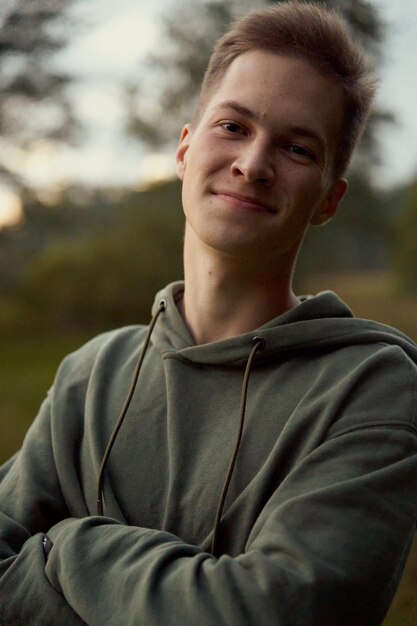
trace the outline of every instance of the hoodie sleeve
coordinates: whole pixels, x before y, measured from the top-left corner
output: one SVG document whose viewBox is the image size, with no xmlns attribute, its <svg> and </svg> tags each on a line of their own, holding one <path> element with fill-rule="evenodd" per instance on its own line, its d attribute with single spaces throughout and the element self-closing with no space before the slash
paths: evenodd
<svg viewBox="0 0 417 626">
<path fill-rule="evenodd" d="M 60 591 L 53 588 L 45 574 L 46 554 L 45 546 L 50 528 L 71 517 L 84 518 L 89 513 L 79 475 L 80 469 L 77 456 L 83 435 L 83 405 L 91 371 L 98 353 L 112 333 L 104 333 L 89 342 L 62 362 L 54 384 L 27 433 L 21 450 L 0 468 L 0 626 L 83 626 L 85 622 Z M 57 397 L 60 393 L 65 396 L 65 406 L 56 411 Z M 94 484 L 97 476 L 91 471 L 91 480 Z M 62 446 L 53 443 L 54 439 L 62 441 Z M 58 411 L 60 420 L 54 419 Z"/>
<path fill-rule="evenodd" d="M 271 626 L 376 626 L 381 623 L 393 596 L 407 556 L 415 525 L 417 504 L 417 438 L 410 419 L 415 410 L 415 396 L 409 391 L 398 399 L 393 410 L 401 416 L 402 425 L 390 427 L 382 423 L 340 429 L 299 462 L 271 497 L 254 524 L 243 553 L 235 556 L 223 555 L 217 558 L 167 532 L 123 525 L 109 518 L 92 517 L 69 522 L 52 530 L 55 542 L 46 567 L 46 575 L 51 584 L 89 625 L 159 626 L 203 624 L 207 626 Z"/>
<path fill-rule="evenodd" d="M 0 469 L 0 622 L 2 626 L 27 626 L 35 623 L 44 626 L 81 626 L 85 623 L 67 602 L 61 593 L 56 591 L 49 582 L 45 574 L 45 554 L 43 548 L 45 533 L 53 522 L 69 515 L 58 483 L 50 445 L 49 410 L 49 400 L 43 404 L 37 419 L 31 427 L 22 450 Z"/>
</svg>

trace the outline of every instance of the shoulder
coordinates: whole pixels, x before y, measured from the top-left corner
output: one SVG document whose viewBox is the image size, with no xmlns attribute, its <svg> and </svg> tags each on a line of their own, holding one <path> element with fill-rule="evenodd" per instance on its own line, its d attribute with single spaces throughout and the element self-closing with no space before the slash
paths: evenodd
<svg viewBox="0 0 417 626">
<path fill-rule="evenodd" d="M 147 330 L 147 326 L 136 326 L 129 326 L 106 332 L 95 337 L 76 350 L 65 357 L 59 366 L 54 385 L 55 392 L 60 389 L 65 388 L 83 387 L 87 386 L 91 377 L 96 373 L 105 378 L 113 375 L 117 370 L 136 358 L 139 349 Z"/>
<path fill-rule="evenodd" d="M 417 434 L 417 365 L 412 355 L 399 345 L 379 342 L 366 346 L 353 346 L 341 352 L 356 353 L 355 358 L 346 358 L 344 370 L 337 379 L 331 393 L 345 404 L 340 412 L 340 417 L 333 426 L 334 434 L 340 434 L 342 430 L 378 426 L 406 428 Z"/>
</svg>

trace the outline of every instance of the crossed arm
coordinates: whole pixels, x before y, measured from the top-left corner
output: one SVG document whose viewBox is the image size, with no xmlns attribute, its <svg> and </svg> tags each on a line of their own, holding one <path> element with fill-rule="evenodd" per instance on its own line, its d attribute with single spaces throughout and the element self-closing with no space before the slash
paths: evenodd
<svg viewBox="0 0 417 626">
<path fill-rule="evenodd" d="M 417 437 L 407 429 L 378 427 L 354 430 L 328 440 L 306 457 L 277 489 L 252 528 L 245 551 L 241 555 L 215 557 L 169 533 L 160 530 L 128 526 L 108 517 L 88 517 L 82 506 L 76 512 L 69 506 L 73 495 L 61 493 L 49 437 L 48 403 L 31 429 L 21 452 L 2 468 L 0 491 L 0 612 L 2 625 L 82 626 L 123 625 L 225 625 L 335 626 L 379 625 L 392 597 L 408 551 L 416 514 L 415 494 L 417 486 Z M 46 562 L 42 545 L 46 533 L 54 543 Z"/>
</svg>

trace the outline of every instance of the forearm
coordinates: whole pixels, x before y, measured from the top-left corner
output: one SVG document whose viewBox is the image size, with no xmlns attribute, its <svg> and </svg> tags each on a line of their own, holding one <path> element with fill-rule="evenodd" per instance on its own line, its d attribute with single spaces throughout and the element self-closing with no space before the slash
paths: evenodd
<svg viewBox="0 0 417 626">
<path fill-rule="evenodd" d="M 50 437 L 49 420 L 49 401 L 43 405 L 25 440 L 21 451 L 0 468 L 0 626 L 81 626 L 85 623 L 67 602 L 64 597 L 51 586 L 45 574 L 45 558 L 42 542 L 49 527 L 58 520 L 67 517 L 69 513 L 60 486 L 55 467 Z"/>
<path fill-rule="evenodd" d="M 172 625 L 239 626 L 245 625 L 310 626 L 375 626 L 382 622 L 381 605 L 374 602 L 374 593 L 370 592 L 368 609 L 364 610 L 368 589 L 359 575 L 356 582 L 345 572 L 334 570 L 331 566 L 308 561 L 308 552 L 297 562 L 298 555 L 289 553 L 290 547 L 277 551 L 275 558 L 255 550 L 235 558 L 226 555 L 217 559 L 165 532 L 115 525 L 106 520 L 93 519 L 77 521 L 58 549 L 53 548 L 45 571 L 52 585 L 63 593 L 69 602 L 90 626 L 119 626 L 168 626 Z"/>
<path fill-rule="evenodd" d="M 57 592 L 50 584 L 45 574 L 45 559 L 42 544 L 43 535 L 39 533 L 31 537 L 27 533 L 21 526 L 13 523 L 4 515 L 0 513 L 0 544 L 1 548 L 0 575 L 0 625 L 5 626 L 29 626 L 33 625 L 52 626 L 85 626 L 85 623 L 69 605 L 61 593 Z"/>
<path fill-rule="evenodd" d="M 125 526 L 107 518 L 96 517 L 76 521 L 61 531 L 49 556 L 46 573 L 52 585 L 66 596 L 69 602 L 91 626 L 123 624 L 127 626 L 156 626 L 174 624 L 185 626 L 205 625 L 230 626 L 254 623 L 253 616 L 259 613 L 257 624 L 270 624 L 271 615 L 260 594 L 253 593 L 256 582 L 252 569 L 227 556 L 217 559 L 167 532 Z M 244 594 L 251 587 L 251 591 L 245 599 Z"/>
<path fill-rule="evenodd" d="M 171 624 L 217 626 L 265 625 L 294 626 L 375 626 L 381 623 L 402 568 L 415 522 L 416 508 L 413 493 L 417 487 L 417 459 L 412 438 L 409 458 L 401 458 L 406 449 L 407 434 L 372 429 L 348 434 L 323 446 L 306 459 L 271 498 L 253 528 L 245 552 L 235 557 L 224 555 L 217 559 L 169 533 L 121 524 L 109 518 L 92 517 L 66 523 L 54 537 L 55 543 L 48 560 L 46 574 L 53 587 L 64 594 L 67 600 L 89 625 L 167 626 Z M 383 464 L 370 451 L 387 445 L 387 435 L 390 439 L 391 454 Z M 344 466 L 347 455 L 352 461 Z"/>
</svg>

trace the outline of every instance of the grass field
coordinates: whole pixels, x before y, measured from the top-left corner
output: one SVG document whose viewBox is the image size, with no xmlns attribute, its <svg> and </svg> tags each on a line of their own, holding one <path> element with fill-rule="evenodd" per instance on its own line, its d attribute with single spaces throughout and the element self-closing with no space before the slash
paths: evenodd
<svg viewBox="0 0 417 626">
<path fill-rule="evenodd" d="M 361 274 L 345 274 L 330 276 L 321 276 L 310 280 L 308 284 L 309 292 L 314 293 L 329 288 L 337 292 L 353 310 L 356 316 L 379 321 L 393 326 L 401 330 L 417 342 L 417 298 L 407 297 L 399 295 L 397 291 L 395 277 L 385 273 L 363 273 Z"/>
<path fill-rule="evenodd" d="M 56 369 L 63 356 L 78 347 L 85 341 L 85 337 L 80 336 L 58 337 L 5 337 L 0 334 L 1 355 L 0 362 L 0 463 L 7 459 L 11 454 L 19 448 L 25 433 L 36 414 L 40 405 L 53 381 Z"/>
<path fill-rule="evenodd" d="M 1 348 L 0 369 L 0 462 L 4 461 L 18 448 L 29 425 L 33 419 L 46 392 L 52 382 L 58 363 L 65 354 L 81 345 L 87 338 L 82 336 L 54 337 L 5 337 L 0 335 Z M 308 285 L 308 292 L 312 293 L 329 288 L 334 289 L 352 308 L 357 316 L 376 320 L 393 325 L 417 341 L 417 299 L 400 297 L 396 292 L 394 280 L 390 276 L 382 274 L 360 275 L 322 276 L 310 281 Z M 415 541 L 404 576 L 393 605 L 385 621 L 383 626 L 417 626 L 417 541 Z"/>
</svg>

